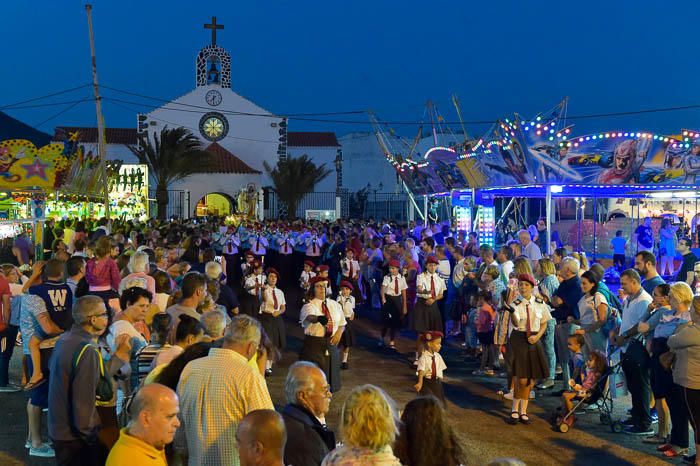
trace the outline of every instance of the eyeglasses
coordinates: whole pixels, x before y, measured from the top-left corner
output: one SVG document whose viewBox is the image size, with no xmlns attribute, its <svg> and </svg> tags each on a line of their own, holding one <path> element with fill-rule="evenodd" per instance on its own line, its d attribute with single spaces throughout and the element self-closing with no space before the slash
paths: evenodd
<svg viewBox="0 0 700 466">
<path fill-rule="evenodd" d="M 103 313 L 90 315 L 89 317 L 107 317 L 108 315 L 108 313 L 106 312 Z"/>
</svg>

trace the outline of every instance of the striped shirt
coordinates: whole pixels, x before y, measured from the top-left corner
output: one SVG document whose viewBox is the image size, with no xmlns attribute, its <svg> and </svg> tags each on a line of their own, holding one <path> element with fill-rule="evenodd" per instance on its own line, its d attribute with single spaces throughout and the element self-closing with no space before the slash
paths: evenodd
<svg viewBox="0 0 700 466">
<path fill-rule="evenodd" d="M 261 374 L 252 368 L 241 354 L 231 350 L 220 348 L 212 348 L 207 357 L 191 361 L 183 371 L 177 389 L 177 393 L 180 399 L 180 417 L 182 424 L 178 430 L 175 440 L 175 448 L 181 452 L 185 446 L 189 457 L 189 466 L 239 466 L 240 464 L 235 434 L 239 423 L 246 414 L 254 410 L 263 409 L 274 409 L 265 381 Z"/>
</svg>

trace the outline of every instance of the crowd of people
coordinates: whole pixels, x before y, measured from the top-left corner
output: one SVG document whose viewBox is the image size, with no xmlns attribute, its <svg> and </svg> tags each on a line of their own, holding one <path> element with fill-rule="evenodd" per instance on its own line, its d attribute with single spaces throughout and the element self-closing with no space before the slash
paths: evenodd
<svg viewBox="0 0 700 466">
<path fill-rule="evenodd" d="M 603 281 L 606 271 L 599 263 L 589 265 L 585 254 L 558 247 L 547 257 L 541 225 L 523 230 L 497 249 L 480 243 L 476 233 L 453 231 L 449 225 L 399 225 L 374 222 L 267 222 L 227 225 L 222 220 L 149 222 L 66 219 L 45 224 L 43 244 L 46 260 L 34 260 L 34 246 L 24 233 L 0 246 L 2 313 L 0 340 L 0 391 L 13 391 L 7 371 L 17 333 L 21 331 L 29 432 L 26 446 L 32 456 L 56 457 L 57 464 L 133 464 L 248 465 L 460 465 L 468 462 L 447 419 L 442 379 L 448 369 L 439 351 L 449 337 L 461 344 L 467 358 L 481 362 L 475 375 L 504 378 L 501 395 L 512 404 L 505 418 L 510 424 L 529 425 L 528 403 L 536 391 L 554 393 L 562 398 L 563 410 L 570 411 L 575 400 L 586 397 L 607 374 L 609 357 L 618 352 L 633 404 L 624 432 L 642 436 L 666 457 L 683 456 L 691 465 L 689 429 L 700 417 L 700 298 L 694 297 L 695 267 L 688 239 L 677 241 L 684 261 L 673 283 L 667 284 L 657 271 L 655 254 L 640 249 L 634 257 L 634 267 L 620 271 L 620 290 L 615 294 Z M 416 338 L 413 360 L 417 398 L 399 411 L 389 395 L 376 385 L 354 386 L 342 409 L 338 439 L 325 420 L 333 394 L 342 388 L 342 371 L 352 369 L 351 349 L 356 343 L 355 320 L 361 311 L 382 315 L 376 345 L 394 352 L 399 330 Z M 303 342 L 298 361 L 286 372 L 284 407 L 277 414 L 265 380 L 286 348 L 287 309 L 298 309 Z M 43 408 L 48 408 L 48 441 L 42 437 L 41 422 Z"/>
</svg>

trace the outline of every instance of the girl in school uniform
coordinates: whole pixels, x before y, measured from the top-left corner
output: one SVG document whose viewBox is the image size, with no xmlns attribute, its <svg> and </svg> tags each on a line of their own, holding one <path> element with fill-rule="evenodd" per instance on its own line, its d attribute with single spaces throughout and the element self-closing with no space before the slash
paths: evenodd
<svg viewBox="0 0 700 466">
<path fill-rule="evenodd" d="M 533 290 L 538 283 L 531 274 L 519 274 L 518 279 L 518 287 L 519 295 L 507 308 L 513 328 L 509 341 L 507 356 L 511 373 L 513 386 L 513 400 L 511 414 L 508 420 L 509 424 L 531 424 L 527 411 L 530 393 L 536 380 L 548 377 L 549 372 L 547 360 L 540 340 L 546 331 L 547 321 L 552 318 L 548 306 L 541 298 L 533 296 Z"/>
<path fill-rule="evenodd" d="M 262 263 L 256 261 L 250 266 L 248 275 L 244 279 L 244 285 L 245 293 L 243 301 L 241 304 L 241 311 L 245 314 L 254 317 L 258 315 L 260 307 L 262 292 L 266 282 L 266 278 L 263 272 L 263 268 Z"/>
<path fill-rule="evenodd" d="M 300 287 L 306 294 L 309 290 L 311 279 L 317 275 L 313 270 L 314 266 L 315 266 L 313 262 L 306 260 L 308 261 L 304 261 L 303 269 L 300 275 L 299 281 Z"/>
<path fill-rule="evenodd" d="M 352 283 L 345 281 L 341 281 L 340 286 L 340 293 L 336 300 L 342 308 L 346 321 L 346 325 L 338 346 L 343 348 L 342 357 L 341 369 L 346 370 L 349 368 L 348 363 L 349 352 L 351 347 L 355 345 L 355 338 L 353 324 L 355 314 L 354 310 L 356 301 L 352 293 L 354 288 Z"/>
<path fill-rule="evenodd" d="M 443 295 L 446 290 L 445 283 L 438 275 L 436 271 L 439 261 L 435 256 L 429 256 L 426 260 L 426 271 L 418 275 L 417 282 L 417 292 L 418 300 L 415 306 L 412 326 L 414 331 L 420 334 L 431 331 L 442 331 L 443 325 L 437 302 L 442 299 Z M 417 342 L 416 357 L 413 365 L 418 365 L 418 359 L 422 350 L 422 343 L 420 337 Z"/>
<path fill-rule="evenodd" d="M 390 340 L 389 345 L 389 349 L 395 349 L 395 337 L 397 330 L 401 328 L 401 319 L 407 312 L 407 303 L 406 296 L 407 284 L 405 278 L 399 274 L 400 264 L 398 260 L 391 260 L 389 263 L 389 274 L 384 277 L 380 292 L 380 296 L 382 304 L 383 324 L 379 346 L 384 346 L 386 333 L 389 333 Z"/>
<path fill-rule="evenodd" d="M 442 384 L 443 374 L 446 367 L 444 361 L 439 352 L 441 348 L 441 343 L 443 335 L 441 331 L 430 331 L 424 333 L 419 337 L 424 343 L 425 349 L 418 361 L 418 380 L 414 387 L 420 396 L 425 396 L 434 395 L 446 408 L 446 403 Z"/>
<path fill-rule="evenodd" d="M 359 291 L 358 282 L 360 270 L 359 262 L 355 258 L 355 250 L 349 247 L 345 251 L 345 258 L 341 260 L 341 268 L 342 280 L 349 282 L 353 287 L 352 295 L 355 299 L 355 301 L 359 306 L 361 303 L 361 295 Z"/>
<path fill-rule="evenodd" d="M 270 267 L 267 271 L 267 283 L 262 290 L 262 301 L 258 317 L 268 337 L 277 350 L 282 352 L 286 345 L 286 334 L 284 322 L 282 316 L 286 309 L 286 303 L 283 291 L 276 286 L 279 280 L 279 272 L 275 269 Z M 269 376 L 272 372 L 272 359 L 267 359 L 265 374 Z"/>
<path fill-rule="evenodd" d="M 328 265 L 323 264 L 316 267 L 317 276 L 318 276 L 326 280 L 326 285 L 327 287 L 326 292 L 326 296 L 332 297 L 332 287 L 330 283 L 331 281 L 329 274 L 330 269 Z"/>
</svg>

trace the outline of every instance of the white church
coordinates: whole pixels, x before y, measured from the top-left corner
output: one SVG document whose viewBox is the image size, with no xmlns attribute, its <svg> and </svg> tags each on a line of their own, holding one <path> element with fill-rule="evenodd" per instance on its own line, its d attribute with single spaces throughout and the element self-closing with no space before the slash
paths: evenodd
<svg viewBox="0 0 700 466">
<path fill-rule="evenodd" d="M 280 159 L 308 154 L 318 164 L 326 164 L 332 173 L 316 187 L 316 192 L 330 193 L 329 201 L 315 207 L 321 209 L 336 209 L 332 193 L 339 191 L 342 170 L 340 146 L 334 132 L 289 132 L 287 119 L 259 106 L 232 90 L 231 55 L 216 43 L 216 31 L 224 28 L 213 16 L 211 24 L 205 24 L 205 28 L 211 29 L 211 44 L 201 49 L 196 58 L 195 89 L 150 112 L 137 115 L 137 128 L 106 128 L 107 156 L 109 160 L 119 160 L 126 164 L 137 164 L 138 160 L 126 146 L 138 146 L 140 137 L 147 136 L 151 139 L 164 128 L 186 127 L 201 140 L 203 148 L 213 154 L 213 163 L 202 171 L 170 186 L 169 215 L 174 213 L 188 217 L 208 213 L 227 214 L 234 210 L 235 201 L 240 191 L 252 185 L 259 193 L 259 213 L 275 216 L 273 212 L 267 212 L 262 188 L 273 185 L 262 164 L 275 166 Z M 55 131 L 54 140 L 62 141 L 68 133 L 78 132 L 80 141 L 88 146 L 97 144 L 97 128 L 58 126 Z M 155 190 L 155 182 L 151 179 L 150 189 Z"/>
</svg>

